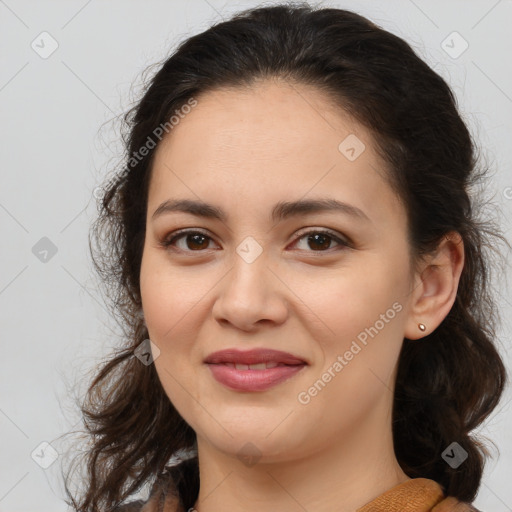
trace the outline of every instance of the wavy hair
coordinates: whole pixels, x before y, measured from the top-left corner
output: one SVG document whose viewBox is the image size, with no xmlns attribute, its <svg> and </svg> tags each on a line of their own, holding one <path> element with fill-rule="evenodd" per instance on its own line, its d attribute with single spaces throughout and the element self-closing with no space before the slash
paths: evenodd
<svg viewBox="0 0 512 512">
<path fill-rule="evenodd" d="M 315 87 L 371 132 L 379 155 L 389 164 L 389 183 L 404 203 L 408 217 L 408 233 L 413 263 L 432 252 L 449 231 L 461 233 L 466 258 L 453 307 L 438 328 L 418 342 L 404 341 L 398 364 L 392 426 L 396 458 L 407 476 L 431 478 L 443 486 L 445 493 L 464 501 L 473 501 L 479 487 L 488 450 L 471 432 L 489 416 L 500 400 L 508 376 L 495 344 L 498 313 L 490 284 L 491 258 L 499 242 L 507 242 L 492 220 L 482 221 L 477 214 L 480 204 L 470 192 L 487 177 L 488 168 L 479 165 L 475 143 L 458 110 L 455 96 L 443 78 L 431 69 L 405 41 L 354 12 L 333 8 L 316 8 L 306 3 L 291 2 L 245 10 L 182 42 L 151 77 L 137 103 L 123 116 L 125 156 L 114 178 L 104 184 L 104 192 L 89 238 L 91 254 L 112 312 L 123 329 L 124 346 L 100 366 L 80 406 L 90 445 L 83 462 L 86 473 L 83 490 L 76 500 L 65 486 L 76 512 L 95 512 L 112 509 L 159 475 L 175 452 L 193 448 L 196 435 L 167 398 L 153 365 L 142 365 L 133 352 L 149 336 L 143 321 L 139 276 L 144 242 L 148 187 L 154 153 L 156 127 L 162 126 L 191 99 L 219 88 L 248 88 L 258 80 L 275 78 Z M 197 497 L 197 457 L 188 463 L 195 478 L 180 480 L 180 496 L 186 510 Z M 469 454 L 467 460 L 455 470 L 442 459 L 442 452 L 455 441 Z M 154 147 L 141 154 L 152 139 Z"/>
</svg>

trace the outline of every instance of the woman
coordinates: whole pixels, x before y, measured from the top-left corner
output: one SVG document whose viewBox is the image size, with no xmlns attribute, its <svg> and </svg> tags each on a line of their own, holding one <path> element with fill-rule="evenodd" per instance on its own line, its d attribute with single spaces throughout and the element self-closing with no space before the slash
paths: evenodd
<svg viewBox="0 0 512 512">
<path fill-rule="evenodd" d="M 94 443 L 86 456 L 87 487 L 73 505 L 80 512 L 103 510 L 182 511 L 256 510 L 361 511 L 468 511 L 480 485 L 486 451 L 470 434 L 497 406 L 507 375 L 495 346 L 493 300 L 487 289 L 489 263 L 483 248 L 497 232 L 482 229 L 468 193 L 479 177 L 473 142 L 448 85 L 416 55 L 407 43 L 353 12 L 291 3 L 245 11 L 185 41 L 157 72 L 139 103 L 125 116 L 130 128 L 124 171 L 107 186 L 93 234 L 99 247 L 94 257 L 127 334 L 127 346 L 97 373 L 83 410 Z M 121 505 L 147 482 L 153 486 L 149 499 Z M 187 453 L 178 465 L 171 457 Z"/>
</svg>

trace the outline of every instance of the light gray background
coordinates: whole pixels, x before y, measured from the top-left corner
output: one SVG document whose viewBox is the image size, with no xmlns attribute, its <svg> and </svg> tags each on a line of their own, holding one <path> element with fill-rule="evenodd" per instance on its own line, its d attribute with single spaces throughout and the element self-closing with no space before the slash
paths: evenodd
<svg viewBox="0 0 512 512">
<path fill-rule="evenodd" d="M 252 1 L 222 3 L 218 0 L 163 1 L 44 1 L 0 0 L 0 40 L 2 55 L 0 70 L 1 148 L 0 224 L 2 237 L 0 287 L 1 343 L 0 376 L 0 512 L 54 512 L 68 510 L 64 503 L 59 464 L 65 460 L 66 446 L 56 438 L 77 424 L 79 416 L 73 408 L 72 392 L 80 393 L 85 387 L 76 380 L 92 369 L 118 341 L 109 328 L 112 323 L 102 304 L 88 253 L 87 231 L 96 213 L 93 192 L 119 156 L 118 136 L 109 124 L 100 132 L 101 125 L 129 107 L 131 85 L 140 83 L 140 73 L 151 63 L 161 60 L 178 42 L 239 10 L 260 4 Z M 461 1 L 325 1 L 323 5 L 353 9 L 407 40 L 431 66 L 452 85 L 465 117 L 495 172 L 490 190 L 506 218 L 512 219 L 512 92 L 511 51 L 512 1 Z M 510 387 L 500 406 L 480 432 L 495 441 L 502 455 L 490 461 L 475 505 L 487 512 L 512 510 L 512 420 Z M 501 349 L 511 369 L 510 334 L 511 294 L 504 275 L 498 281 L 505 322 L 500 331 Z M 45 471 L 30 456 L 42 442 L 50 442 L 59 454 L 57 461 Z M 44 263 L 31 250 L 42 237 L 48 237 L 58 250 Z M 458 52 L 463 42 L 449 35 L 456 30 L 470 46 L 456 59 L 443 49 L 444 40 Z M 51 48 L 48 36 L 38 36 L 45 30 L 59 43 L 56 52 L 44 59 L 30 47 L 34 40 L 41 53 Z M 505 228 L 510 239 L 510 219 Z"/>
</svg>

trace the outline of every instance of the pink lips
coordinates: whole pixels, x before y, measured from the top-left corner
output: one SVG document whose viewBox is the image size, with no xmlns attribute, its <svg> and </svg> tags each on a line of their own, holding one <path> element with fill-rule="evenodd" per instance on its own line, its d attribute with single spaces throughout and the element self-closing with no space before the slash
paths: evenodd
<svg viewBox="0 0 512 512">
<path fill-rule="evenodd" d="M 286 380 L 307 366 L 307 362 L 289 353 L 268 349 L 258 349 L 247 351 L 240 351 L 233 348 L 209 354 L 205 361 L 217 381 L 232 389 L 242 391 L 263 391 Z"/>
</svg>

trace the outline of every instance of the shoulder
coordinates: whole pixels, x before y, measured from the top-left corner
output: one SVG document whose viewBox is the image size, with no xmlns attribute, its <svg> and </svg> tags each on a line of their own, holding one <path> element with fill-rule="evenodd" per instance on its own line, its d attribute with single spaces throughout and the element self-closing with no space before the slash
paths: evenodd
<svg viewBox="0 0 512 512">
<path fill-rule="evenodd" d="M 480 512 L 470 504 L 459 501 L 453 497 L 445 496 L 443 489 L 438 483 L 433 480 L 425 478 L 414 478 L 401 483 L 385 492 L 362 507 L 356 512 L 470 512 Z"/>
</svg>

